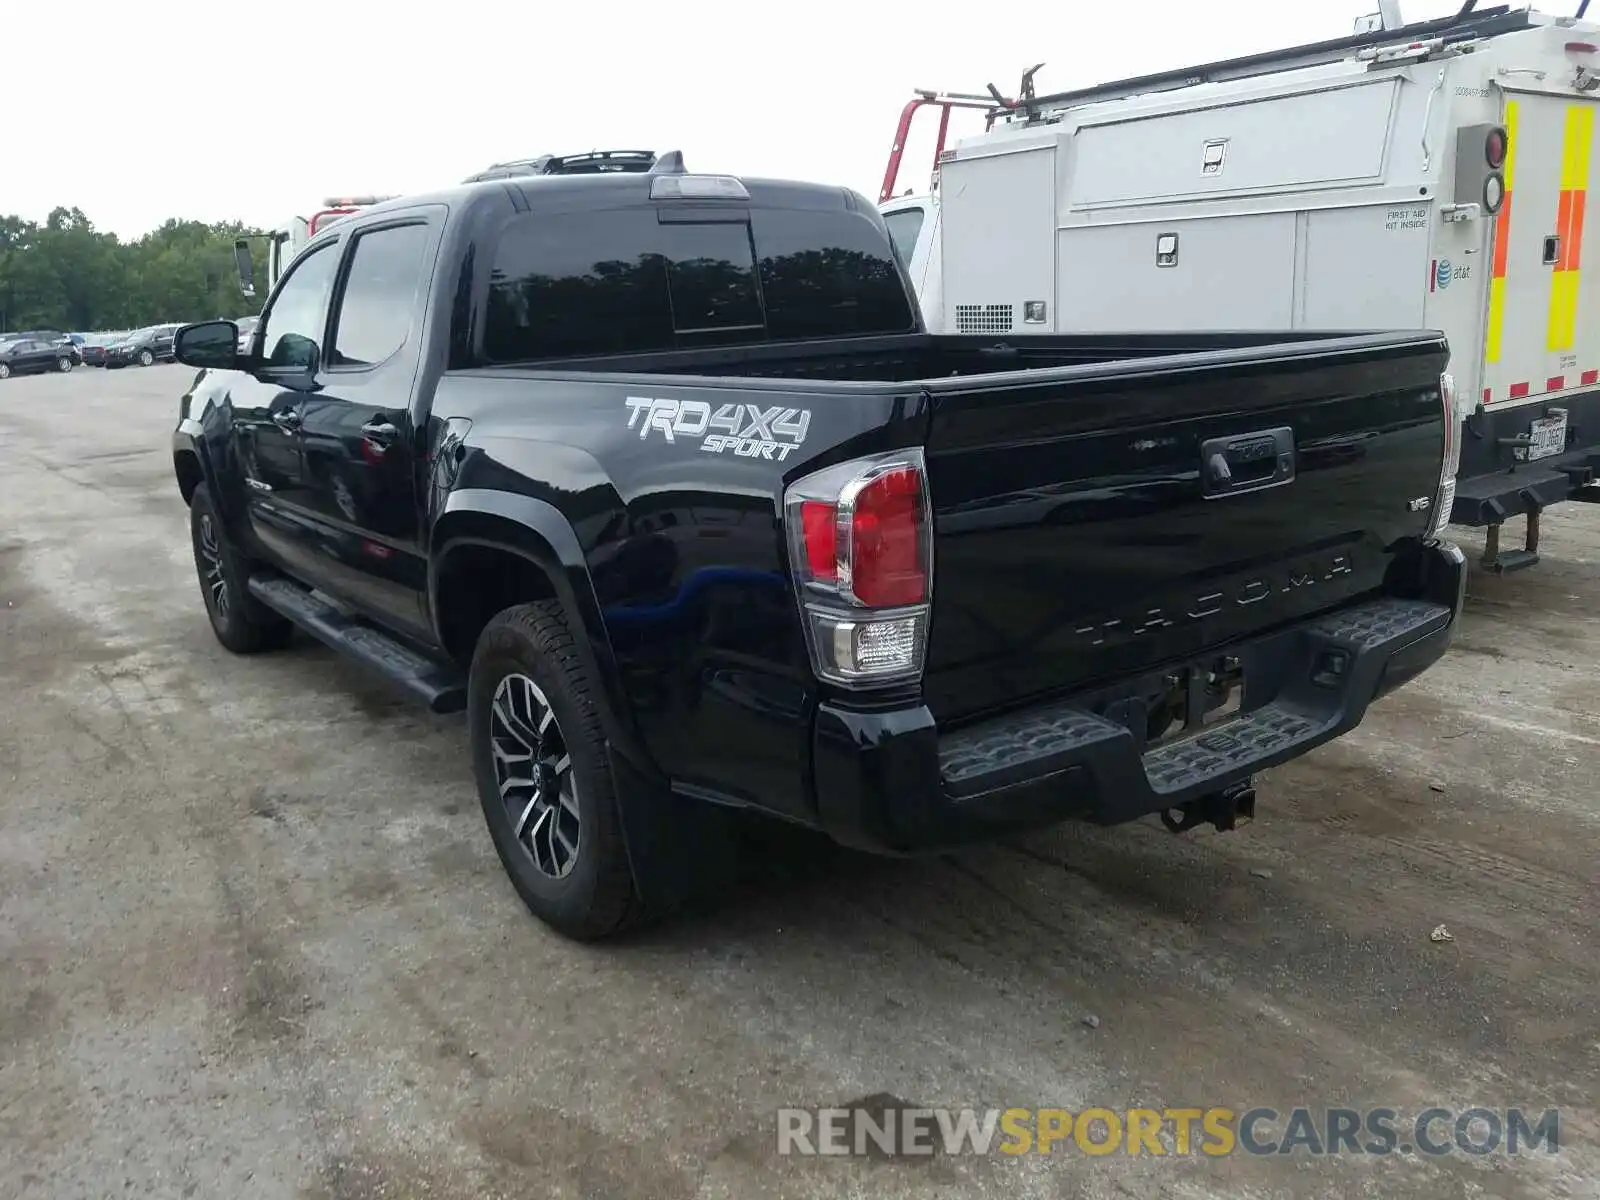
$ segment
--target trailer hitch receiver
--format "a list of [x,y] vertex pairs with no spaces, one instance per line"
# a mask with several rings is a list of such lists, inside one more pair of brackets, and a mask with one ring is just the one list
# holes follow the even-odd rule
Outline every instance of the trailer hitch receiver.
[[1188,802],[1177,808],[1162,810],[1159,817],[1168,830],[1176,834],[1184,833],[1203,823],[1209,823],[1219,831],[1229,831],[1254,819],[1256,792],[1252,782],[1248,780]]

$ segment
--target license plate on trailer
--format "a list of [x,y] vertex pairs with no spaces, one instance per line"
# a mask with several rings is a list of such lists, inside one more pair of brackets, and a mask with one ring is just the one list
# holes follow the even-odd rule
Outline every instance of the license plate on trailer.
[[1530,427],[1530,441],[1527,452],[1527,460],[1531,462],[1563,453],[1566,447],[1567,415],[1561,414],[1532,420]]

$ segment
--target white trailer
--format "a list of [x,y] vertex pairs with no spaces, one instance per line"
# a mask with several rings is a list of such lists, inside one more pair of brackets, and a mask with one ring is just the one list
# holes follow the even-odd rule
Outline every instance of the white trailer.
[[[882,200],[886,219],[921,225],[906,257],[932,329],[1014,339],[1049,333],[1125,331],[1438,328],[1450,338],[1454,374],[1466,412],[1453,522],[1490,528],[1486,566],[1507,571],[1537,561],[1538,512],[1562,499],[1600,500],[1600,231],[1585,239],[1588,189],[1596,182],[1595,111],[1600,101],[1600,25],[1573,17],[1499,7],[1479,13],[1470,0],[1455,17],[1369,31],[1350,38],[1053,96],[995,101],[990,131],[941,152],[933,195]],[[1499,552],[1499,525],[1515,514],[1529,517],[1525,551]]]

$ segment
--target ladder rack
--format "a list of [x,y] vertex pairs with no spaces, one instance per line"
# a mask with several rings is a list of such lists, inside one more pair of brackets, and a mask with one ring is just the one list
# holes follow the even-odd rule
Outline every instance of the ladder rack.
[[1035,97],[1016,106],[1029,119],[1038,119],[1039,115],[1085,104],[1183,88],[1206,83],[1245,79],[1307,67],[1338,62],[1365,52],[1373,53],[1437,39],[1447,45],[1528,29],[1534,24],[1528,10],[1502,5],[1476,13],[1476,0],[1466,0],[1461,9],[1452,16],[1245,56]]

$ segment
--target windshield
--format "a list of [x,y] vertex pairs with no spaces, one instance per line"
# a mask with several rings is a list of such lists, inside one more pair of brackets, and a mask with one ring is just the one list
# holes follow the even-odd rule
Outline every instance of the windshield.
[[924,217],[924,210],[921,206],[902,209],[886,215],[885,220],[894,250],[902,265],[909,267]]

